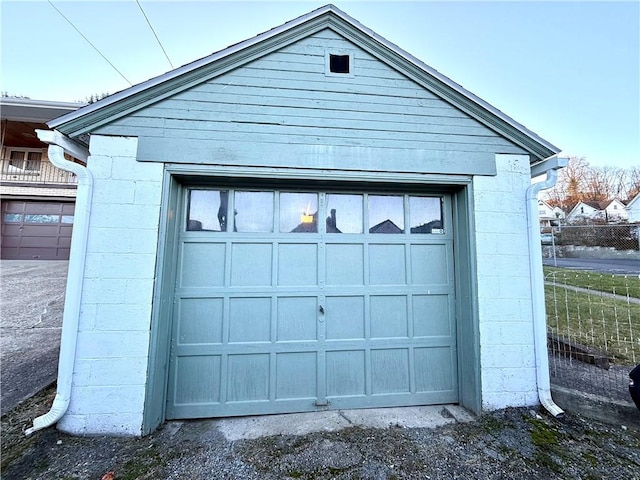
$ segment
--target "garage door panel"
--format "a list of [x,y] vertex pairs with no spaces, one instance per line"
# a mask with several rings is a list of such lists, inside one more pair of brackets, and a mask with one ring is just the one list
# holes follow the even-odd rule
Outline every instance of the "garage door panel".
[[203,344],[222,343],[223,302],[223,298],[185,298],[180,300],[178,307],[179,311],[177,318],[178,324],[177,328],[178,332],[178,344],[183,345],[205,343]]
[[62,211],[62,204],[58,203],[36,202],[25,203],[24,214],[39,214],[43,215],[50,214],[55,214],[59,215]]
[[365,339],[365,301],[364,296],[327,296],[325,309],[326,315],[326,340],[359,339]]
[[280,244],[278,247],[278,286],[314,286],[318,284],[318,249],[317,244]]
[[353,396],[364,396],[366,393],[365,383],[366,373],[365,350],[353,350],[349,351],[326,351],[326,388],[328,397]]
[[371,384],[372,394],[405,393],[410,393],[409,356],[409,348],[404,349],[376,349],[371,351]]
[[224,272],[226,245],[218,243],[183,243],[182,259],[180,271],[181,275],[180,285],[185,288],[194,287],[211,287],[224,285]]
[[435,347],[431,348],[414,348],[414,355],[416,378],[416,391],[421,392],[447,391],[451,392],[454,391],[456,374],[453,370],[452,363],[454,351],[451,347]]
[[411,245],[411,263],[412,283],[415,285],[427,285],[442,284],[446,285],[450,283],[448,249],[448,245]]
[[440,321],[445,316],[450,315],[451,306],[449,300],[449,295],[443,294],[441,295],[414,295],[412,299],[413,307],[413,325],[414,337],[451,336],[453,334],[450,324]]
[[399,295],[395,296],[387,295],[372,295],[370,298],[370,308],[371,338],[409,338],[407,295]]
[[265,401],[269,400],[270,368],[270,354],[238,354],[238,355],[228,355],[227,392],[226,402],[230,402]]
[[271,339],[271,298],[250,297],[248,298],[231,298],[229,301],[230,305],[229,312],[229,343],[248,342],[269,342]]
[[175,403],[178,405],[186,405],[202,403],[220,403],[220,394],[221,356],[183,356],[176,359],[176,367]]
[[[276,356],[276,400],[289,399],[302,399],[302,398],[315,399],[318,395],[317,390],[317,356],[316,352],[294,352],[290,353],[278,353]],[[308,374],[300,375],[301,372],[308,372]]]
[[277,341],[293,341],[316,340],[317,336],[317,297],[279,297],[277,300]]
[[260,243],[251,244],[247,243],[238,243],[232,245],[231,268],[231,286],[270,286],[272,283],[272,244]]
[[329,286],[343,286],[364,285],[364,246],[360,244],[326,244],[326,284]]
[[369,283],[372,285],[398,285],[407,283],[406,270],[405,245],[373,244],[369,246]]

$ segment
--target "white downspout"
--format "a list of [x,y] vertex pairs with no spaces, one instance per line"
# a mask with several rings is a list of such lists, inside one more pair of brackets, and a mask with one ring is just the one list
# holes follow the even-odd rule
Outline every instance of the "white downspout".
[[63,416],[69,406],[78,332],[84,268],[86,251],[93,184],[92,174],[85,166],[65,159],[64,155],[65,151],[76,158],[86,162],[89,155],[88,150],[56,131],[35,130],[40,140],[49,144],[48,151],[49,160],[56,167],[74,173],[78,180],[74,220],[71,243],[61,335],[56,394],[50,411],[43,415],[34,419],[33,426],[25,431],[26,436],[54,424]]
[[538,193],[542,190],[553,187],[557,180],[557,170],[566,165],[566,159],[557,159],[553,156],[546,160],[554,159],[556,162],[543,170],[546,174],[546,180],[530,185],[526,192],[528,225],[529,257],[530,262],[533,317],[537,383],[539,400],[546,410],[555,417],[560,417],[564,416],[564,411],[555,404],[551,396],[547,342],[547,331],[544,284],[544,276],[542,266],[542,254],[538,213]]

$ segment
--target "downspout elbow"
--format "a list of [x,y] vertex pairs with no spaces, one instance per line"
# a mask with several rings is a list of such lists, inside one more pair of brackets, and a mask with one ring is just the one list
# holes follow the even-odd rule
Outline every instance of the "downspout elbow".
[[534,345],[536,364],[536,375],[538,395],[541,404],[551,415],[557,418],[564,416],[564,411],[556,405],[552,398],[551,393],[549,373],[549,364],[547,348],[547,332],[544,284],[544,276],[541,261],[542,253],[539,235],[538,204],[538,193],[542,190],[553,187],[557,180],[557,167],[564,166],[564,162],[558,162],[559,166],[546,170],[546,179],[541,182],[534,183],[527,188],[526,195],[527,206],[529,253],[534,335]]
[[[64,156],[65,150],[60,144],[69,144],[69,140],[58,132],[44,131],[37,130],[40,139],[50,144],[48,151],[49,160],[55,166],[63,170],[73,172],[78,177],[78,185],[76,199],[76,205],[70,252],[62,327],[57,382],[57,391],[50,411],[43,415],[34,419],[33,426],[25,431],[26,436],[34,432],[52,425],[61,419],[69,407],[76,350],[81,302],[82,286],[87,242],[91,200],[93,188],[93,178],[90,171],[83,165],[67,160]],[[70,153],[86,161],[88,157],[88,151],[84,150],[76,145]]]

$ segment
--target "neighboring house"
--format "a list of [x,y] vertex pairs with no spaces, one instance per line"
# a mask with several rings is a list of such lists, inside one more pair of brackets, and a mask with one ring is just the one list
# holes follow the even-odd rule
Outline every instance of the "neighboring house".
[[569,213],[566,217],[567,223],[578,222],[587,222],[593,220],[615,223],[620,221],[624,221],[628,219],[628,212],[624,203],[617,199],[602,201],[583,201],[578,203]]
[[1,139],[0,190],[2,223],[1,246],[1,259],[39,260],[68,259],[74,215],[74,206],[77,186],[75,175],[57,168],[49,162],[46,145],[37,138],[35,130],[46,128],[46,122],[77,109],[84,104],[33,100],[29,99],[0,97]]
[[[61,418],[58,428],[75,434],[146,434],[165,420],[337,409],[457,403],[473,411],[539,403],[534,338],[534,312],[530,262],[540,262],[540,240],[529,238],[527,227],[538,222],[528,194],[532,177],[559,167],[556,147],[333,6],[328,5],[250,39],[107,98],[48,123],[54,131],[39,134],[49,142],[88,156],[87,170],[79,176],[78,210],[89,233],[75,237],[69,276],[79,290],[66,305],[62,344],[76,346],[75,355],[62,356],[54,411],[35,425],[38,429]],[[93,179],[93,196],[83,189]]]
[[538,214],[541,227],[548,227],[555,226],[559,225],[559,222],[565,218],[565,214],[563,210],[559,207],[553,207],[546,202],[542,200],[538,200]]
[[628,222],[633,223],[640,222],[640,192],[626,205],[627,216]]

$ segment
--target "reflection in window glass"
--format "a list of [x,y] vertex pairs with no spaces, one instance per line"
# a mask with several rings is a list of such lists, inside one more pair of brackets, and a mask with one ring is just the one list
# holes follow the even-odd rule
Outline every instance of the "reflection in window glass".
[[316,193],[280,193],[280,210],[279,214],[280,220],[280,232],[313,233],[317,233],[318,197]]
[[25,222],[32,223],[57,223],[59,220],[59,216],[55,215],[25,214]]
[[189,203],[187,225],[187,231],[227,231],[227,226],[228,202],[229,192],[217,190],[190,190],[189,195]]
[[73,224],[74,222],[74,216],[72,215],[62,215],[61,219],[63,224]]
[[363,195],[327,194],[327,213],[326,225],[327,233],[363,233]]
[[442,197],[424,197],[410,196],[409,200],[410,218],[410,232],[416,234],[439,234],[444,233],[442,214]]
[[9,223],[20,223],[22,220],[22,214],[13,214],[9,213],[11,214],[5,214],[4,217],[4,222]]
[[371,195],[368,198],[368,207],[369,233],[394,234],[404,233],[404,208],[402,196],[393,196]]
[[258,192],[236,191],[234,195],[235,227],[234,231],[243,232],[273,232],[273,192]]

